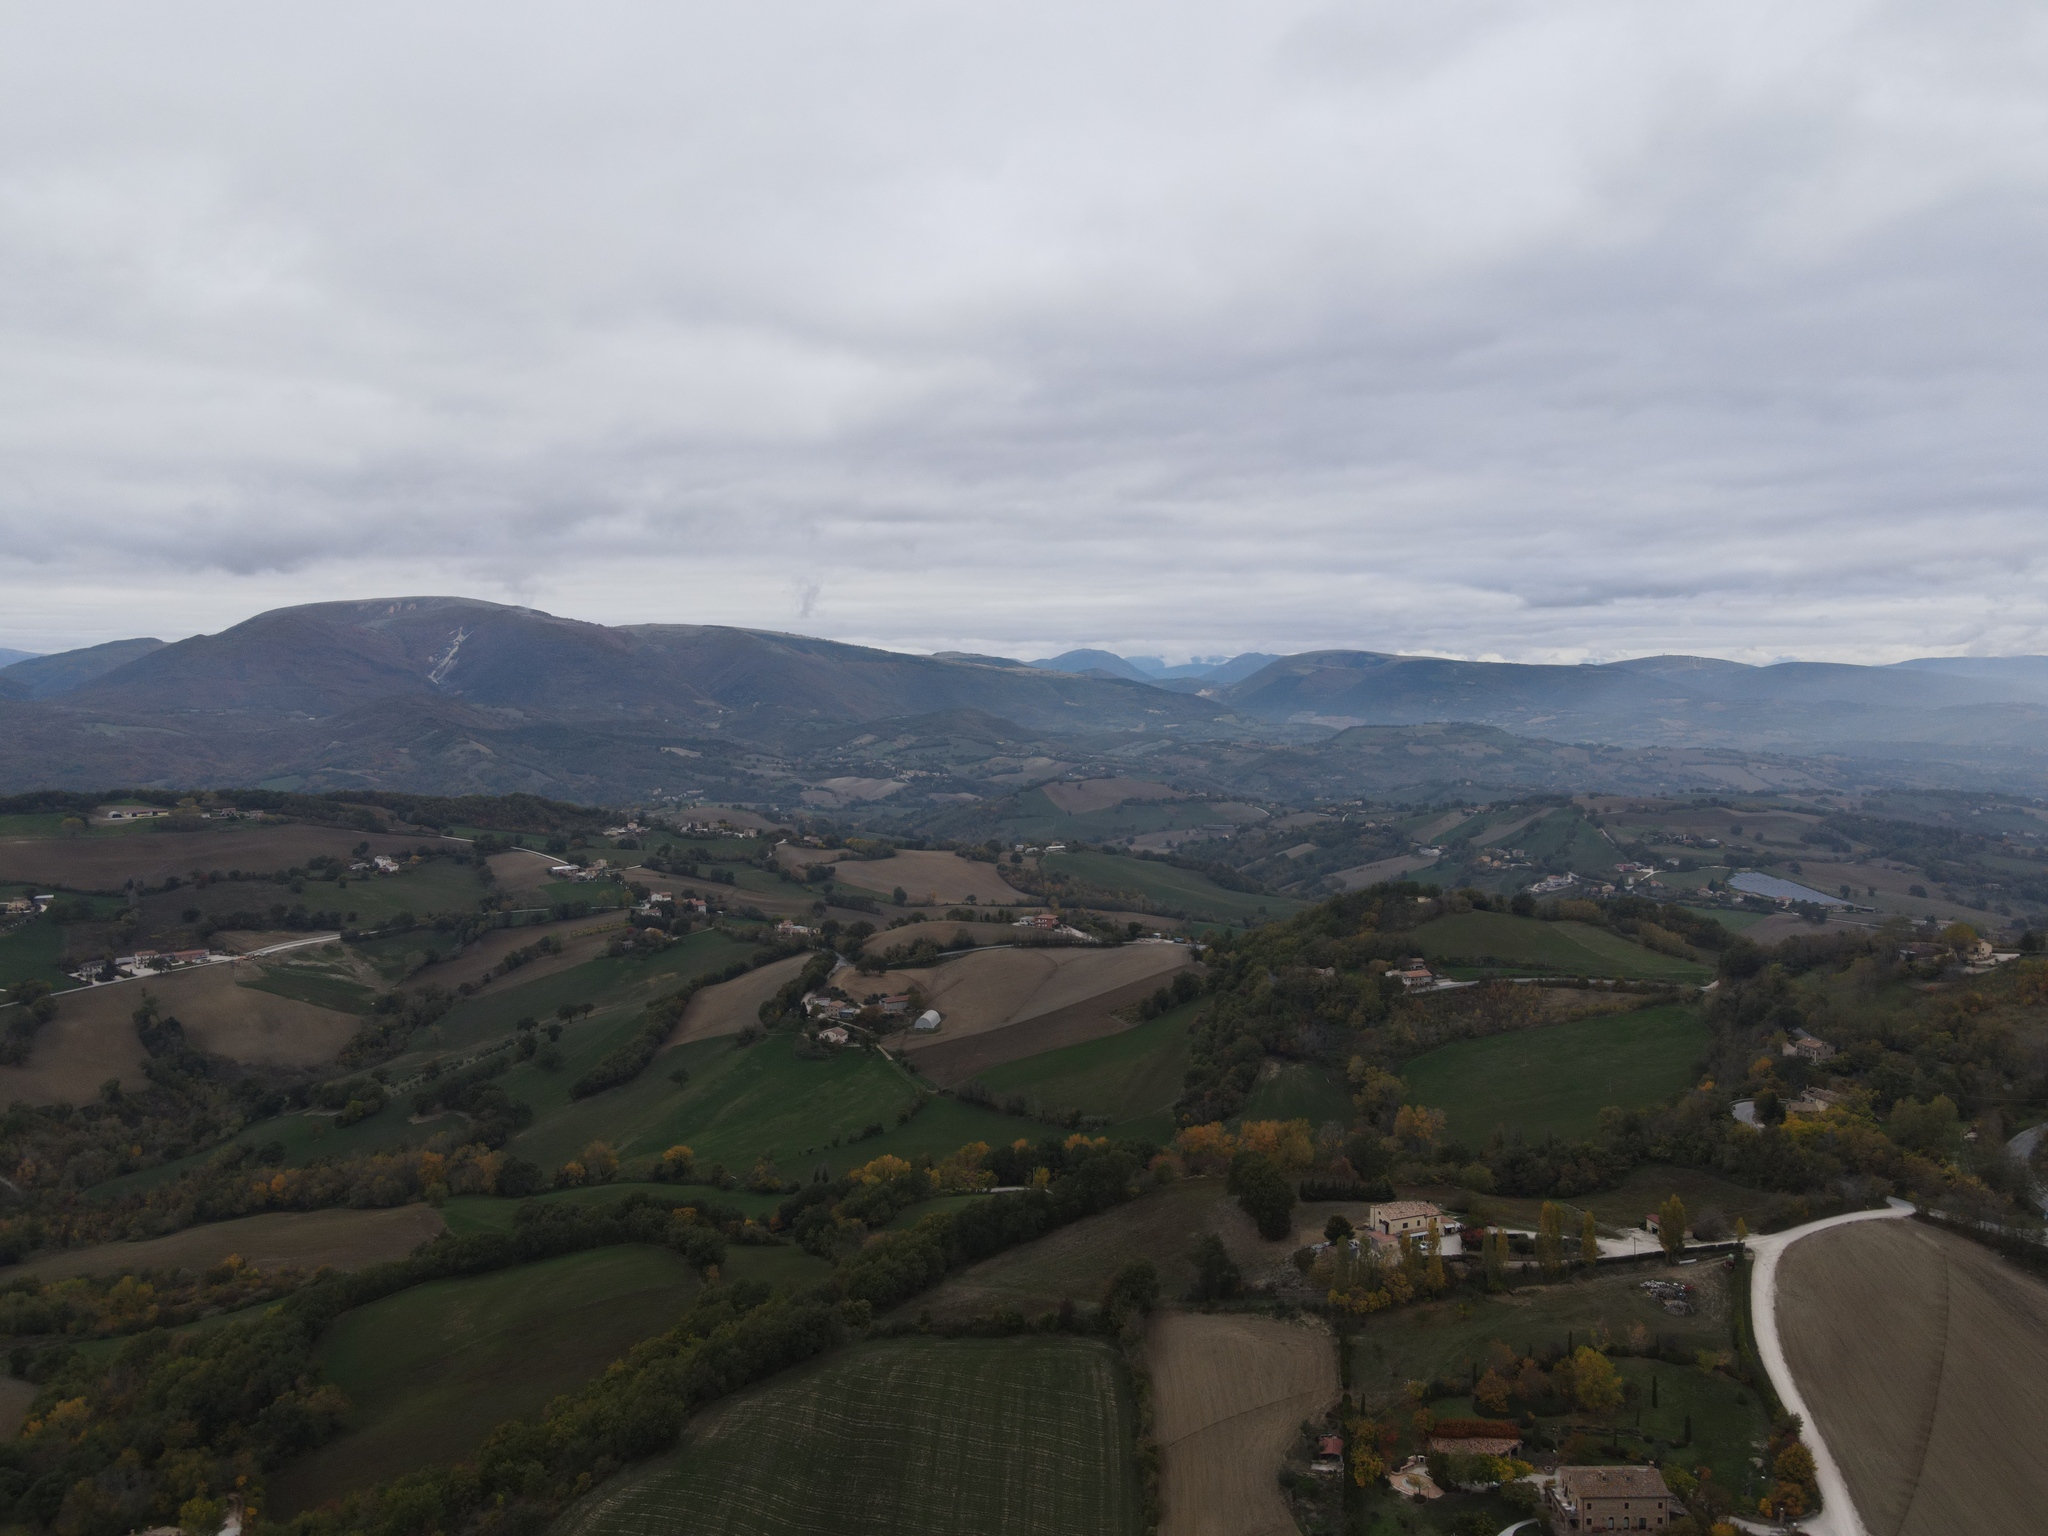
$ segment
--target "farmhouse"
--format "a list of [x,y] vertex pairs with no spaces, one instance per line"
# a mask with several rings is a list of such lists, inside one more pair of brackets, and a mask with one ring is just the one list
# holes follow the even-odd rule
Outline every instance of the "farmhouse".
[[168,810],[148,807],[114,806],[100,807],[96,814],[108,822],[161,818],[171,814]]
[[779,938],[809,938],[814,932],[813,928],[788,920],[784,920],[777,923],[775,931]]
[[1672,1517],[1673,1498],[1660,1473],[1651,1467],[1562,1467],[1546,1495],[1546,1507],[1554,1536],[1593,1531],[1665,1529]]
[[845,1028],[838,1026],[832,1026],[819,1031],[817,1038],[822,1042],[836,1046],[844,1046],[848,1044],[850,1037],[849,1032]]
[[1815,1088],[1810,1088],[1784,1105],[1787,1117],[1816,1116],[1836,1107],[1846,1101],[1848,1096],[1844,1091]]
[[1835,1047],[1803,1030],[1797,1030],[1794,1035],[1781,1049],[1781,1055],[1789,1057],[1798,1057],[1815,1062],[1826,1060],[1835,1054]]
[[1341,1470],[1343,1458],[1343,1441],[1340,1435],[1328,1435],[1320,1438],[1317,1455],[1311,1463],[1311,1470],[1320,1473],[1334,1473]]
[[1395,1201],[1368,1206],[1367,1227],[1381,1236],[1394,1237],[1415,1234],[1426,1234],[1431,1221],[1442,1222],[1441,1212],[1434,1204],[1418,1201]]
[[377,871],[390,876],[399,872],[399,866],[396,860],[387,855],[376,855],[372,861]]

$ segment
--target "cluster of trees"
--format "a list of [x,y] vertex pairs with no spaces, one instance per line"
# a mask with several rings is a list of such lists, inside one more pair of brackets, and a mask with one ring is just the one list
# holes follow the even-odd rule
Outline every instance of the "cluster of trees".
[[[24,1525],[94,1536],[173,1521],[198,1530],[218,1522],[226,1495],[238,1489],[260,1510],[266,1473],[336,1433],[348,1405],[319,1375],[312,1351],[323,1328],[341,1312],[426,1280],[490,1270],[606,1243],[667,1242],[705,1269],[723,1259],[723,1232],[743,1230],[743,1217],[703,1200],[659,1202],[639,1193],[607,1207],[524,1206],[512,1233],[441,1239],[414,1258],[306,1285],[259,1319],[198,1334],[145,1333],[108,1365],[72,1358],[48,1374],[20,1440],[0,1448],[0,1499]],[[1118,1147],[1072,1138],[1010,1152],[1047,1171],[1038,1188],[930,1216],[908,1231],[884,1234],[840,1262],[830,1280],[806,1293],[771,1295],[764,1285],[708,1285],[674,1329],[637,1346],[603,1375],[535,1417],[501,1424],[470,1464],[426,1469],[289,1522],[296,1536],[376,1529],[394,1533],[462,1529],[486,1513],[525,1531],[619,1465],[668,1449],[690,1411],[732,1390],[821,1353],[949,1271],[1128,1198],[1150,1146]],[[1114,1304],[1127,1310],[1151,1304],[1143,1275],[1127,1274],[1112,1286]]]
[[691,998],[704,987],[735,979],[778,956],[778,952],[768,951],[693,979],[676,992],[647,1004],[642,1025],[627,1041],[603,1057],[571,1085],[571,1097],[580,1099],[635,1080],[652,1060],[680,1020]]
[[50,983],[40,979],[30,978],[16,982],[7,992],[7,1000],[17,1006],[7,1011],[5,1033],[0,1035],[0,1065],[19,1065],[27,1061],[34,1037],[57,1013]]
[[348,1404],[336,1389],[321,1382],[313,1351],[323,1330],[339,1313],[429,1280],[487,1272],[579,1250],[623,1243],[667,1243],[702,1268],[720,1262],[725,1251],[715,1223],[725,1213],[700,1208],[689,1216],[640,1194],[601,1208],[523,1206],[513,1232],[442,1239],[412,1258],[306,1284],[256,1320],[200,1333],[173,1334],[159,1327],[133,1337],[110,1363],[74,1355],[47,1372],[19,1439],[0,1447],[0,1489],[18,1522],[91,1536],[172,1522],[203,1531],[219,1521],[225,1496],[238,1490],[260,1508],[264,1474],[336,1433]]
[[[185,1269],[153,1269],[113,1276],[78,1276],[47,1281],[25,1276],[0,1287],[0,1336],[19,1338],[58,1336],[69,1339],[99,1338],[136,1333],[154,1327],[175,1327],[215,1313],[233,1311],[288,1295],[309,1281],[309,1274],[290,1265],[264,1270],[233,1256],[199,1273]],[[37,1369],[42,1380],[68,1356],[60,1345],[54,1355],[25,1346],[16,1348],[9,1363],[18,1377]]]

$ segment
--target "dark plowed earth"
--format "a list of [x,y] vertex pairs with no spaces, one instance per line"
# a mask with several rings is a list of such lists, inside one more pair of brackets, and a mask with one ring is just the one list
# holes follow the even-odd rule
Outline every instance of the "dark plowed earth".
[[1788,1364],[1873,1536],[1960,1536],[2042,1529],[2048,1504],[2048,1459],[2041,1456],[2042,1425],[2048,1422],[2048,1287],[1973,1243],[1918,1223],[1904,1220],[1847,1224],[1818,1233],[1787,1248],[1779,1269],[1777,1315]]

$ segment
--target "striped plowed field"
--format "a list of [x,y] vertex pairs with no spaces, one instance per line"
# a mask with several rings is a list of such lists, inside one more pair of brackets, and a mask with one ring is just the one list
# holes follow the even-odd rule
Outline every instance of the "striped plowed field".
[[1870,1536],[1959,1536],[2048,1529],[2048,1459],[2042,1455],[2042,1426],[2048,1423],[2048,1286],[1973,1243],[1914,1221],[1893,1220],[1844,1224],[1802,1239],[1786,1249],[1778,1269],[1776,1315],[1788,1364],[1845,1479]]
[[1248,1316],[1175,1313],[1157,1319],[1146,1342],[1155,1402],[1154,1437],[1163,1451],[1161,1536],[1293,1536],[1297,1528],[1278,1492],[1276,1473],[1303,1420],[1321,1415],[1338,1396],[1336,1348],[1329,1333],[1319,1325]]
[[1131,1410],[1116,1357],[1102,1345],[1073,1339],[1030,1337],[1000,1340],[910,1339],[859,1345],[720,1404],[692,1422],[679,1452],[602,1490],[563,1517],[553,1536],[1121,1536],[1138,1531],[1139,1509]]

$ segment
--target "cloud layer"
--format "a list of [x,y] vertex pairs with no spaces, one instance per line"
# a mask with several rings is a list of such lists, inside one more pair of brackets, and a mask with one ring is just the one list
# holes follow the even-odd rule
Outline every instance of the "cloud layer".
[[735,622],[901,646],[1041,654],[1083,643],[1177,655],[1338,645],[1540,660],[1687,650],[1750,659],[2048,651],[2044,259],[2048,254],[2048,19],[1999,5],[1204,5],[358,6],[9,7],[0,23],[0,644],[30,649],[214,628],[281,602],[450,590],[602,620]]

